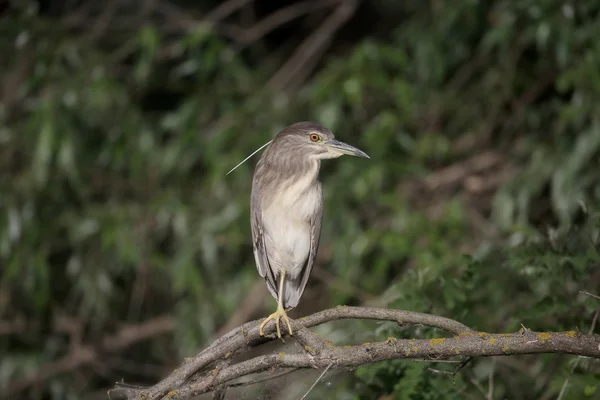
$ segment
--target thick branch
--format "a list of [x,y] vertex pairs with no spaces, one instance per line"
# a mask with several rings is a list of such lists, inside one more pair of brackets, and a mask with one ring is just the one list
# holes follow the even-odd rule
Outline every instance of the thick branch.
[[493,334],[469,331],[452,338],[426,339],[415,340],[390,338],[386,341],[352,346],[331,346],[314,356],[309,353],[291,354],[282,353],[265,355],[232,365],[221,370],[215,370],[210,377],[171,393],[171,399],[187,399],[208,391],[231,380],[266,370],[277,370],[281,368],[324,368],[329,366],[336,367],[354,367],[391,359],[415,358],[446,359],[457,356],[468,357],[494,356],[520,354],[551,353],[574,354],[600,358],[600,337],[589,336],[574,332],[540,333],[528,330],[524,330],[511,334]]
[[384,321],[394,321],[401,325],[421,325],[433,327],[441,329],[457,334],[467,331],[472,331],[469,327],[451,319],[434,315],[422,313],[400,310],[369,307],[357,307],[342,306],[322,311],[300,319],[303,326],[310,327],[337,320],[346,319],[364,319]]
[[[519,354],[558,353],[600,358],[600,336],[586,335],[574,331],[564,332],[536,332],[523,328],[519,332],[508,334],[493,334],[474,331],[459,322],[433,315],[399,310],[342,306],[320,312],[292,322],[295,331],[294,338],[306,351],[298,353],[283,353],[263,355],[245,361],[218,366],[218,362],[231,359],[234,355],[273,339],[273,323],[266,330],[267,337],[260,337],[258,330],[260,321],[252,321],[224,335],[207,348],[153,387],[142,389],[118,387],[110,394],[113,399],[117,395],[132,399],[187,399],[220,388],[226,387],[235,379],[267,370],[275,373],[285,369],[340,367],[354,367],[384,360],[425,358],[433,360],[442,360],[455,357],[477,357]],[[351,346],[335,346],[312,332],[307,328],[340,319],[367,319],[383,321],[394,321],[399,324],[422,325],[443,329],[455,335],[449,338],[425,339],[403,339],[389,338],[385,341]],[[208,372],[203,372],[209,367],[214,368]]]

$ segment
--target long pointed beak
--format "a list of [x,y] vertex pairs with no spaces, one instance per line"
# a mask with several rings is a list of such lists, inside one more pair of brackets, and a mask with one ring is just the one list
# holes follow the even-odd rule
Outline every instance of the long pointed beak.
[[364,152],[359,149],[352,146],[343,142],[334,139],[326,142],[323,144],[331,150],[344,154],[369,159],[370,157]]

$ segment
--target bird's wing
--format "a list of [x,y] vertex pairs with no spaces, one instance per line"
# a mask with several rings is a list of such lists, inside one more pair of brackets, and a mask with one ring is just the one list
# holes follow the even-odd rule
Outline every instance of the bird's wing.
[[259,190],[253,190],[251,196],[251,229],[253,241],[253,251],[257,269],[261,277],[265,278],[269,292],[277,299],[277,289],[276,278],[270,264],[265,244],[266,237],[265,234],[260,204]]
[[310,248],[307,260],[300,273],[301,281],[298,288],[290,293],[286,293],[286,308],[295,308],[299,302],[300,298],[305,290],[313,266],[315,261],[319,245],[323,212],[322,190],[319,183],[318,190],[319,192],[318,197],[319,201],[314,214],[310,221]]

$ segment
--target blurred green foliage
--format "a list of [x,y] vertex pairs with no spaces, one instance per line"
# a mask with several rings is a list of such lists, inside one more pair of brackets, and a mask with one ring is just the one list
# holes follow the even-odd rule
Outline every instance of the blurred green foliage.
[[[372,157],[367,163],[346,158],[322,164],[326,205],[319,264],[335,282],[313,279],[298,312],[339,304],[360,304],[364,295],[377,305],[446,315],[482,331],[515,331],[523,324],[532,330],[588,330],[600,302],[577,293],[580,289],[598,293],[600,286],[600,100],[600,1],[568,2],[553,0],[516,2],[459,0],[454,2],[376,2],[383,15],[405,15],[389,36],[361,38],[344,56],[331,57],[297,94],[270,90],[264,83],[274,71],[270,62],[260,63],[203,25],[175,37],[151,22],[138,29],[97,39],[68,31],[60,22],[29,11],[1,20],[3,53],[13,56],[0,66],[5,82],[0,115],[0,321],[27,320],[27,330],[0,335],[0,389],[70,352],[73,338],[55,328],[55,318],[68,316],[82,323],[84,341],[94,343],[123,324],[140,322],[165,313],[176,316],[175,335],[137,344],[119,356],[135,367],[100,359],[75,380],[76,370],[50,378],[41,391],[26,391],[33,398],[78,399],[111,386],[115,380],[155,382],[183,358],[197,352],[241,305],[257,276],[252,255],[248,212],[253,160],[226,177],[227,171],[287,124],[306,119],[318,121]],[[495,399],[555,398],[570,375],[564,399],[597,398],[600,392],[600,369],[597,360],[580,360],[571,377],[573,357],[534,356],[476,360],[453,379],[427,369],[453,370],[454,365],[397,361],[366,366],[314,390],[315,398],[416,400],[482,398],[492,371]],[[354,321],[319,327],[321,333],[341,342],[378,341],[389,336],[434,337],[441,333],[430,330]],[[463,166],[467,171],[457,179],[431,186],[426,183],[450,166]],[[468,170],[472,157],[494,153],[500,160],[488,168]],[[143,366],[168,366],[157,373],[146,373]]]

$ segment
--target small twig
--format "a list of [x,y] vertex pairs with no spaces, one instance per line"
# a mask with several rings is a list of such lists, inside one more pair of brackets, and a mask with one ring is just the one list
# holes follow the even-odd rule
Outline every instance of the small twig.
[[323,377],[331,367],[333,364],[334,363],[330,363],[320,375],[317,379],[309,389],[301,398],[300,400],[304,400],[308,395],[314,388],[317,384]]
[[299,370],[299,368],[291,368],[275,374],[270,374],[262,379],[252,380],[251,381],[228,384],[225,388],[232,388],[248,386],[273,380],[282,377]]
[[[454,380],[456,376],[465,366],[471,362],[473,358],[471,357],[470,357],[465,360],[461,361],[457,361],[461,363],[460,364],[454,371],[444,371],[436,369],[430,368],[427,369],[437,374],[451,376]],[[441,362],[444,360],[432,360],[432,362]]]
[[586,291],[580,290],[579,293],[582,294],[589,296],[598,300],[600,300],[600,296],[596,295]]
[[454,375],[458,374],[461,370],[473,360],[473,357],[470,357],[468,358],[462,362],[461,363],[456,370],[455,369]]
[[[572,375],[579,364],[581,358],[578,358],[574,363],[569,373],[562,386],[558,396],[556,400],[562,400],[564,394],[568,385],[569,380]],[[597,323],[600,313],[600,308],[595,313],[593,317],[591,326],[588,334],[591,335],[593,332]],[[596,297],[596,296],[586,292],[581,291],[579,292],[587,295],[591,295],[592,297]]]
[[568,385],[569,381],[569,380],[577,365],[579,361],[578,359],[575,364],[573,366],[569,374],[563,383],[561,389],[557,398],[557,400],[562,400],[564,394]]
[[488,400],[493,400],[494,384],[494,375],[496,362],[496,358],[492,358],[492,366],[491,366],[488,378],[488,390],[486,398]]
[[455,372],[451,371],[445,371],[432,368],[427,368],[427,370],[433,373],[440,375],[450,376],[454,377],[455,376]]
[[443,363],[456,364],[463,363],[463,361],[459,360],[445,360],[421,359],[413,359],[415,360],[411,360],[411,361],[419,363]]

